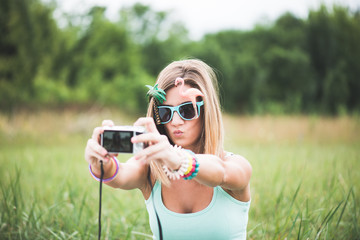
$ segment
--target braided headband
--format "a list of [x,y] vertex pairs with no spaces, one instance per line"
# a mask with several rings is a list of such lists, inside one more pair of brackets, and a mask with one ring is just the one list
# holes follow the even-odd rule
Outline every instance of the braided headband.
[[158,89],[158,84],[153,85],[155,86],[146,85],[147,88],[149,88],[149,90],[146,95],[149,97],[149,101],[151,97],[154,99],[154,108],[153,108],[155,116],[155,123],[158,125],[160,125],[160,119],[158,109],[158,105],[162,104],[166,99],[166,94],[164,90],[159,88]]

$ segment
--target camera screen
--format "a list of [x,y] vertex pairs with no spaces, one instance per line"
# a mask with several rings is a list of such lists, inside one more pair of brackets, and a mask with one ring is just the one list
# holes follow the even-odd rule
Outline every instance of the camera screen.
[[118,153],[116,152],[127,153],[132,153],[133,151],[133,144],[131,143],[131,139],[133,135],[133,131],[117,131],[105,130],[103,134],[103,147],[109,152]]

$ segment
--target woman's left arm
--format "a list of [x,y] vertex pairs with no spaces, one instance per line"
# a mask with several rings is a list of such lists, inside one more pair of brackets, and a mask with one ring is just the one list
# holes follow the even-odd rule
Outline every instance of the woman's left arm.
[[197,154],[196,156],[199,163],[199,171],[197,175],[194,179],[200,183],[211,187],[220,186],[231,191],[241,191],[248,187],[250,180],[252,172],[252,168],[249,162],[243,157],[238,155],[234,155],[227,157],[223,160],[218,157],[214,155],[204,154]]

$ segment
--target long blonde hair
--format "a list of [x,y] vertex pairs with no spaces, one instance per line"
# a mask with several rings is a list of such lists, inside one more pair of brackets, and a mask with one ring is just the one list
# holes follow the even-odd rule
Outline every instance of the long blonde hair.
[[[223,158],[223,152],[224,132],[222,120],[221,111],[218,94],[218,84],[216,76],[212,68],[202,61],[197,59],[188,59],[186,60],[174,61],[162,70],[158,76],[157,81],[158,87],[162,89],[166,92],[167,91],[175,86],[175,79],[179,77],[183,78],[186,84],[198,89],[204,94],[203,98],[204,104],[203,111],[200,115],[204,126],[201,133],[200,140],[199,154],[213,154]],[[165,184],[169,183],[167,178],[163,173],[161,166],[155,166],[155,164],[151,164],[151,169],[157,179],[158,178]],[[154,117],[154,100],[152,97],[148,105],[147,117]],[[163,125],[157,125],[158,129],[161,134],[166,134]]]

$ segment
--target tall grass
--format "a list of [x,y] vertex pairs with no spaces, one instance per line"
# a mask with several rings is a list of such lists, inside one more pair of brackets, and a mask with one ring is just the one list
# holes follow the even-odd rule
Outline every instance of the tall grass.
[[[275,117],[271,116],[257,117],[247,117],[225,116],[226,138],[226,149],[245,156],[251,163],[253,168],[251,184],[252,198],[248,229],[248,239],[360,239],[360,200],[359,196],[360,178],[360,127],[359,120],[354,117],[331,118],[311,117]],[[85,112],[77,112],[73,110],[29,112],[20,112],[11,117],[0,115],[0,173],[2,177],[0,199],[0,239],[96,239],[98,229],[98,183],[92,180],[89,175],[83,155],[85,144],[93,129],[103,119],[114,119],[116,124],[129,124],[137,117],[124,115],[112,110],[95,110]],[[151,233],[148,222],[144,201],[139,191],[124,191],[103,187],[102,228],[102,239],[151,239]],[[126,155],[121,160],[126,161]]]
[[[23,148],[19,146],[15,148],[3,149],[1,156],[1,174],[5,180],[1,182],[1,192],[0,239],[93,239],[97,237],[98,201],[98,184],[90,179],[86,169],[86,165],[82,158],[82,144],[72,146],[39,147]],[[136,235],[125,238],[134,227],[140,232],[148,232],[146,221],[146,213],[140,196],[136,191],[126,193],[108,188],[103,188],[103,233],[107,238],[136,239]]]

